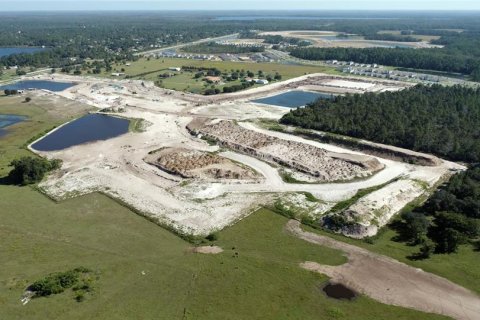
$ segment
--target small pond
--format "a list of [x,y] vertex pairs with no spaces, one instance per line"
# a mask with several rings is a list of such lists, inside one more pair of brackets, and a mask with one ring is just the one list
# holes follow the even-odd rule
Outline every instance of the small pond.
[[28,80],[26,81],[21,81],[14,83],[2,86],[0,88],[2,91],[7,89],[12,90],[18,90],[39,89],[43,89],[56,92],[62,91],[71,87],[75,85],[75,83],[59,82],[54,81],[32,80]]
[[80,144],[113,138],[128,132],[130,120],[99,114],[90,114],[73,121],[63,126],[32,145],[33,149],[41,151],[51,151],[60,150]]
[[28,54],[37,52],[45,50],[44,48],[36,47],[0,47],[0,57],[16,54],[26,53]]
[[350,300],[354,299],[357,295],[356,292],[341,284],[331,283],[329,282],[324,286],[322,290],[324,291],[327,296],[336,299],[345,299]]
[[26,118],[25,116],[13,115],[4,114],[0,114],[0,137],[3,135],[5,135],[7,131],[3,129],[14,124],[24,121]]
[[289,108],[293,108],[302,107],[309,103],[316,101],[318,99],[331,99],[333,95],[328,93],[302,91],[296,90],[298,91],[291,91],[279,94],[274,96],[253,100],[252,102],[272,105]]

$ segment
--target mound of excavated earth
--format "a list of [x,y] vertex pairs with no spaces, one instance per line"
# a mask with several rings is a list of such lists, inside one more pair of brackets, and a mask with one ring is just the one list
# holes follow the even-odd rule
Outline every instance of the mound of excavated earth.
[[319,181],[329,182],[334,181],[344,181],[366,177],[379,170],[383,169],[383,165],[375,158],[367,156],[359,156],[350,154],[332,153],[312,145],[294,141],[285,140],[241,127],[231,121],[214,121],[209,122],[196,121],[189,124],[188,129],[194,134],[200,134],[210,139],[216,140],[223,146],[258,158],[267,161],[274,162],[318,178]]
[[212,153],[189,149],[179,148],[164,148],[148,154],[144,161],[172,174],[178,175],[184,178],[196,178],[206,180],[228,179],[245,180],[251,180],[257,178],[256,173],[250,168],[243,166],[216,154]]

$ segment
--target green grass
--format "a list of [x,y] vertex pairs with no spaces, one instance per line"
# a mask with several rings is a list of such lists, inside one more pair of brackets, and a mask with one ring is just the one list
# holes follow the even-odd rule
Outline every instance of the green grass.
[[[287,219],[266,210],[261,210],[234,226],[219,233],[217,243],[226,251],[216,256],[193,254],[188,251],[190,244],[100,194],[94,194],[56,204],[39,193],[27,187],[0,186],[0,222],[1,260],[0,269],[0,318],[9,319],[157,319],[333,319],[332,314],[342,314],[341,319],[438,319],[442,318],[405,309],[383,305],[365,297],[361,297],[353,302],[344,302],[328,299],[321,292],[320,287],[327,279],[322,276],[299,269],[298,263],[307,260],[333,265],[342,264],[346,259],[337,251],[313,245],[288,235],[283,229]],[[74,300],[74,293],[69,291],[47,298],[39,298],[22,307],[19,298],[28,284],[51,273],[70,269],[82,265],[100,274],[93,293],[81,304]]]
[[[123,67],[125,75],[138,79],[152,81],[162,80],[161,86],[167,89],[173,89],[179,91],[186,91],[196,93],[202,92],[206,88],[210,88],[210,86],[200,79],[194,79],[195,72],[173,72],[168,70],[169,67],[175,67],[190,66],[208,68],[216,68],[224,72],[231,72],[231,70],[248,70],[257,74],[259,70],[263,71],[265,75],[275,75],[278,71],[282,76],[282,81],[307,74],[323,72],[326,73],[337,73],[335,68],[324,66],[302,65],[296,65],[276,63],[235,62],[221,61],[205,61],[186,59],[169,58],[151,59],[140,58],[138,61],[132,62],[130,66],[122,65],[113,65],[114,70],[111,72],[104,72],[97,76],[113,78],[119,78],[110,76],[112,72],[120,72]],[[240,84],[239,80],[235,81],[227,82],[223,85],[218,85],[214,87],[221,89],[225,86],[230,86]],[[171,78],[162,79],[157,76],[166,72],[177,74]]]

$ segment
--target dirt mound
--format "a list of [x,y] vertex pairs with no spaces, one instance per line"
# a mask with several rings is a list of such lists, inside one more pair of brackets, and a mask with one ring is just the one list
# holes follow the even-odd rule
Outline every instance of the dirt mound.
[[383,168],[377,159],[368,156],[358,157],[354,159],[350,156],[341,154],[332,154],[323,149],[307,144],[299,142],[281,139],[276,137],[246,129],[238,125],[231,121],[214,121],[203,125],[198,122],[193,123],[188,127],[191,132],[195,134],[201,134],[210,139],[216,140],[222,145],[229,148],[267,161],[274,162],[287,167],[306,173],[315,177],[320,181],[343,181],[358,178],[366,177]]
[[178,175],[184,178],[196,178],[208,180],[215,179],[225,179],[248,180],[256,179],[258,177],[253,170],[245,166],[243,166],[216,154],[194,150],[179,148],[164,148],[150,153],[144,160],[148,163],[156,166],[163,170],[173,174]]

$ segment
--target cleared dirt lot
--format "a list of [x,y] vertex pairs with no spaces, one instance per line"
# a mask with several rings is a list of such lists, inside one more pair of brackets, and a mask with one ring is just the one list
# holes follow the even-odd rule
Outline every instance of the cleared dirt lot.
[[[380,185],[397,178],[409,180],[418,179],[432,185],[452,168],[459,168],[454,164],[443,161],[436,166],[417,166],[373,156],[326,144],[319,143],[291,135],[259,128],[252,123],[243,120],[263,118],[277,119],[289,109],[250,103],[252,98],[312,85],[321,86],[337,92],[354,92],[379,91],[388,88],[402,88],[402,84],[385,81],[362,81],[358,79],[316,74],[242,92],[211,97],[180,93],[155,87],[152,83],[139,81],[101,80],[85,77],[55,76],[55,80],[76,81],[78,85],[56,94],[99,109],[122,110],[121,117],[144,119],[149,124],[143,132],[131,132],[109,140],[80,145],[54,152],[40,153],[49,158],[63,159],[63,169],[40,185],[48,195],[58,199],[64,199],[96,191],[100,191],[122,201],[141,214],[182,233],[204,235],[232,224],[262,205],[270,203],[275,196],[283,193],[310,192],[325,203],[325,211],[337,202],[350,198],[360,189]],[[318,150],[332,160],[345,163],[354,159],[369,159],[380,164],[384,169],[351,182],[313,184],[287,183],[282,180],[279,170],[285,167],[283,163],[269,164],[244,154],[210,145],[205,141],[190,134],[186,127],[194,119],[201,120],[214,118],[219,122],[223,120],[237,121],[239,130],[263,137],[265,141],[282,141],[281,145],[264,146],[269,153],[281,151],[286,155],[296,154],[299,161],[307,162],[305,166],[315,168],[321,167],[321,158],[313,155]],[[144,162],[149,153],[163,148],[171,148],[199,154],[221,151],[218,155],[239,163],[243,168],[257,172],[261,179],[203,179],[198,176],[183,177],[173,170],[164,170]],[[401,204],[385,199],[391,202],[392,215]],[[418,190],[413,190],[408,195],[413,198],[419,196]],[[302,151],[295,152],[295,146],[306,146]],[[383,201],[381,194],[370,201]],[[325,174],[330,175],[334,172],[327,168]],[[339,160],[339,154],[345,158]]]
[[322,265],[309,261],[301,263],[301,267],[314,272],[318,272],[327,275],[334,281],[340,283],[383,303],[411,308],[422,311],[440,314],[463,320],[476,320],[480,312],[480,298],[472,292],[445,279],[412,267],[387,257],[373,253],[364,249],[306,231],[302,230],[298,221],[290,220],[286,227],[287,231],[304,240],[312,243],[344,251],[347,255],[348,263],[335,267]]
[[353,35],[348,38],[336,38],[338,32],[322,31],[280,31],[276,32],[264,32],[259,35],[280,35],[284,37],[292,37],[310,41],[314,47],[346,47],[359,48],[382,47],[393,47],[395,46],[415,48],[422,48],[439,47],[431,44],[428,41],[412,42],[381,41],[379,40],[366,40],[362,37]]

